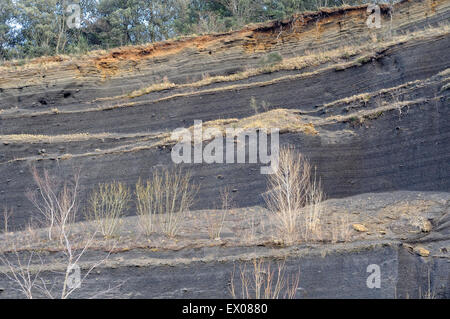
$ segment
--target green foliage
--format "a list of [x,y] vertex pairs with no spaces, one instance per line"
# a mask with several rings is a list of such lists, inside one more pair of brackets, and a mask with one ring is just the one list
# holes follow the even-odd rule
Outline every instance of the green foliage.
[[12,0],[2,0],[0,3],[0,59],[4,59],[9,58],[9,53],[8,46],[13,45],[12,41],[12,27],[7,23],[10,23],[13,17],[14,10]]

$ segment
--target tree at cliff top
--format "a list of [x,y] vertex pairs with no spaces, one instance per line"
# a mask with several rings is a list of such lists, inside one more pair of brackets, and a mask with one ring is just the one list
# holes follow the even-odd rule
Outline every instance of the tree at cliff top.
[[[0,0],[0,59],[19,58],[58,54],[82,53],[92,49],[106,48],[160,41],[180,35],[220,32],[238,28],[249,23],[283,18],[296,12],[316,9],[321,6],[336,6],[344,4],[357,4],[360,0],[347,1],[343,0]],[[67,22],[70,14],[67,10],[68,5],[74,3],[80,4],[81,28],[69,28]]]

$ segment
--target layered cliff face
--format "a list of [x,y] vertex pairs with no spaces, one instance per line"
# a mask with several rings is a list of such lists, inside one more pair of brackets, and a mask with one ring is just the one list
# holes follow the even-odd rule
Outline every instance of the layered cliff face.
[[[391,7],[381,6],[381,28],[367,28],[367,6],[325,10],[296,16],[289,20],[251,26],[235,32],[186,38],[143,46],[95,52],[79,57],[62,56],[36,59],[22,65],[17,62],[6,63],[1,67],[0,88],[0,174],[3,179],[0,190],[3,203],[14,208],[15,225],[24,225],[29,218],[30,205],[23,193],[32,186],[29,166],[45,167],[64,175],[73,167],[82,167],[82,181],[85,194],[96,183],[119,180],[133,185],[139,177],[147,177],[152,168],[169,163],[172,144],[164,142],[173,129],[193,126],[194,120],[211,121],[226,119],[254,121],[257,112],[260,126],[282,128],[281,143],[294,145],[309,157],[317,169],[328,197],[340,197],[367,192],[401,189],[449,191],[450,160],[448,91],[450,1],[404,1]],[[195,181],[201,184],[196,208],[208,208],[221,187],[228,186],[236,190],[236,201],[239,206],[249,206],[263,202],[260,195],[266,188],[264,175],[259,174],[259,166],[246,164],[220,165],[197,164],[192,166]],[[313,127],[313,131],[293,130],[284,124],[293,121]]]
[[[260,173],[261,164],[183,164],[200,188],[193,209],[209,209],[185,216],[186,232],[177,240],[155,235],[149,239],[133,233],[136,223],[133,217],[125,218],[116,253],[90,282],[95,284],[100,277],[102,286],[116,278],[130,281],[111,296],[140,297],[227,297],[229,276],[236,262],[258,257],[287,257],[288,272],[294,273],[299,266],[305,270],[304,297],[399,297],[416,296],[432,275],[438,297],[448,298],[449,202],[450,180],[450,35],[450,0],[425,1],[411,0],[380,8],[381,28],[369,28],[367,6],[330,9],[297,15],[288,20],[249,26],[242,30],[227,33],[190,37],[142,46],[92,52],[84,56],[45,57],[25,62],[6,62],[0,68],[0,202],[10,208],[9,229],[21,229],[39,216],[24,193],[35,188],[30,168],[47,169],[54,175],[69,177],[77,167],[81,170],[80,205],[87,206],[87,196],[98,183],[120,181],[133,187],[139,178],[148,178],[155,169],[173,165],[171,153],[174,143],[170,135],[176,128],[192,128],[196,119],[205,125],[223,130],[231,127],[280,128],[280,144],[293,146],[309,158],[329,200],[325,202],[324,219],[347,216],[347,224],[362,223],[369,229],[363,232],[353,229],[348,243],[337,244],[328,238],[309,247],[279,247],[265,230],[271,224],[266,210],[253,205],[262,205],[268,177]],[[209,241],[206,222],[210,209],[217,208],[220,190],[229,186],[237,209],[227,218],[221,241]],[[11,242],[20,243],[21,250],[58,250],[58,243],[45,241],[45,230],[1,235],[0,252],[11,252]],[[366,265],[369,260],[382,265],[385,281],[381,290],[365,290]],[[50,278],[58,267],[59,252],[51,252],[43,273]],[[85,263],[98,258],[98,251],[112,244],[110,239],[98,238]],[[13,297],[12,284],[0,278],[0,295]],[[244,242],[246,230],[257,216],[258,224],[251,242]],[[413,218],[430,224],[430,229],[416,229],[409,224]],[[79,223],[74,229],[76,237],[90,227]],[[333,224],[326,223],[326,236],[331,236]],[[132,205],[127,213],[134,216],[137,210]],[[355,273],[361,274],[362,281],[353,281]],[[86,298],[89,289],[75,294]],[[417,246],[423,246],[428,255],[416,250]],[[4,219],[0,217],[0,229],[4,227]]]

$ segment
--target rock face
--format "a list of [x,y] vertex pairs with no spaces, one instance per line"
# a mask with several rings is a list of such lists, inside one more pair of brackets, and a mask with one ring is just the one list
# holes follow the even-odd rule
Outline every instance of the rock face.
[[[373,191],[408,190],[449,191],[450,183],[449,70],[450,62],[448,26],[450,1],[422,1],[412,0],[381,8],[381,29],[368,29],[366,6],[327,10],[299,15],[289,20],[253,26],[230,33],[187,38],[144,46],[94,52],[82,57],[56,57],[36,59],[22,66],[12,63],[1,66],[0,85],[0,173],[3,181],[0,185],[1,201],[14,209],[13,225],[20,228],[30,220],[31,205],[23,193],[33,185],[29,167],[48,168],[55,174],[68,175],[74,166],[82,168],[83,195],[99,182],[118,180],[133,185],[139,177],[146,178],[154,167],[169,164],[172,144],[161,143],[161,137],[177,128],[193,126],[194,120],[245,119],[255,114],[252,99],[256,104],[258,113],[281,109],[292,111],[297,120],[314,127],[315,135],[288,129],[280,134],[281,144],[291,144],[307,155],[316,167],[328,197],[341,197]],[[259,165],[250,164],[190,164],[195,181],[201,186],[195,208],[210,208],[220,189],[226,185],[235,190],[235,200],[238,207],[263,203],[261,195],[266,189],[265,177],[259,173]],[[277,64],[267,64],[271,54],[283,60]]]
[[[12,208],[9,229],[20,229],[38,217],[24,193],[34,187],[30,165],[66,177],[77,167],[81,168],[81,202],[84,206],[90,190],[100,182],[123,181],[132,187],[139,178],[147,178],[155,168],[172,165],[170,133],[175,129],[192,127],[196,119],[212,126],[279,127],[281,144],[296,147],[310,159],[329,199],[327,215],[346,211],[351,216],[348,227],[356,241],[282,247],[276,242],[251,246],[231,243],[238,233],[229,228],[220,240],[205,244],[199,236],[189,245],[162,240],[169,248],[145,241],[115,254],[89,277],[73,297],[90,297],[114,283],[120,285],[107,296],[141,298],[229,298],[230,279],[236,265],[254,258],[285,258],[286,273],[293,276],[300,270],[300,285],[294,297],[389,298],[426,297],[449,298],[449,259],[450,123],[449,95],[450,91],[450,0],[412,0],[381,7],[381,29],[367,28],[367,6],[332,9],[298,15],[288,20],[250,26],[230,33],[186,38],[143,46],[93,52],[81,57],[49,57],[36,59],[22,65],[13,61],[0,66],[0,203]],[[230,186],[236,206],[245,207],[262,204],[267,181],[258,164],[182,164],[192,171],[194,182],[200,185],[194,208],[216,208],[220,188]],[[52,281],[58,268],[61,252],[49,250],[41,275]],[[368,287],[369,265],[378,265],[381,273],[381,287]],[[0,298],[19,297],[12,283],[0,277]],[[22,258],[30,249],[46,250],[35,242],[36,231],[28,235]],[[6,242],[22,234],[1,234],[0,249],[12,255]],[[101,248],[87,252],[86,263],[98,260]],[[135,215],[135,207],[130,207],[128,214]],[[0,217],[0,230],[5,226]]]
[[[240,271],[244,269],[253,275],[253,260],[264,260],[264,268],[270,263],[273,271],[278,271],[277,265],[281,264],[290,285],[294,283],[292,279],[299,275],[299,284],[295,292],[296,298],[450,298],[450,273],[449,254],[445,249],[450,248],[450,195],[446,193],[398,191],[398,192],[363,194],[341,199],[332,199],[325,202],[328,211],[341,212],[346,209],[354,216],[355,211],[373,234],[354,231],[354,235],[363,237],[350,242],[326,243],[313,243],[305,245],[283,246],[260,243],[256,245],[232,245],[231,232],[224,232],[222,242],[210,241],[204,246],[183,243],[187,236],[181,236],[175,241],[181,245],[172,249],[159,249],[153,237],[147,248],[122,249],[110,255],[108,259],[92,272],[71,297],[87,298],[97,295],[104,298],[231,298],[231,281],[239,298],[241,289]],[[50,249],[42,258],[33,260],[41,269],[40,277],[55,285],[54,292],[59,291],[63,275],[62,253]],[[432,221],[433,227],[429,233],[403,231],[398,226],[404,216],[399,216],[399,211],[412,210],[420,211]],[[23,297],[13,282],[0,275],[0,298],[19,298]],[[80,261],[83,276],[94,263],[104,258],[107,253],[99,249],[93,249]],[[381,236],[375,232],[378,226],[386,230],[385,235]],[[17,257],[12,253],[6,253],[13,263]],[[7,238],[0,235],[0,252],[4,246],[2,240]],[[0,263],[0,271],[6,271],[5,266]],[[27,260],[26,250],[20,258]],[[40,292],[36,291],[35,297],[40,297]]]

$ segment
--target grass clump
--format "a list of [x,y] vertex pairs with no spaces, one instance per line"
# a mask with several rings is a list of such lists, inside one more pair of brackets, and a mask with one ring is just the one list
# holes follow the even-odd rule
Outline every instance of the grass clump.
[[99,229],[103,236],[108,237],[112,237],[117,234],[121,224],[121,220],[127,208],[130,201],[130,192],[128,187],[124,184],[120,182],[113,182],[111,183],[99,184],[96,189],[92,193],[90,199],[90,209],[88,212],[87,219],[91,220],[98,224]]
[[197,187],[191,184],[191,176],[190,172],[183,173],[182,169],[165,169],[161,171],[154,171],[152,178],[148,180],[144,183],[140,178],[136,185],[136,203],[139,228],[147,235],[151,234],[157,226],[166,236],[175,237],[179,232],[184,214],[189,210],[193,203],[194,197],[197,191]]
[[273,215],[275,222],[275,236],[280,240],[286,244],[291,244],[300,240],[308,241],[321,239],[321,227],[320,222],[322,207],[322,203],[324,196],[320,182],[316,181],[315,173],[313,176],[310,163],[302,154],[292,149],[285,147],[280,150],[278,170],[273,174],[269,175],[268,180],[268,191],[264,196],[268,209]]
[[221,211],[219,215],[214,217],[209,214],[206,217],[208,232],[209,238],[213,240],[220,240],[225,220],[228,214],[231,207],[231,200],[230,189],[227,187],[220,191],[220,197],[222,202],[221,207]]
[[286,269],[285,261],[277,262],[276,267],[273,267],[269,260],[267,263],[262,257],[251,261],[240,266],[239,279],[236,283],[234,270],[230,282],[230,293],[233,299],[294,299],[299,285],[300,274],[299,270],[296,274],[288,275]]
[[166,78],[165,77],[162,83],[157,83],[139,90],[136,90],[128,94],[129,99],[130,98],[135,98],[148,94],[152,92],[157,92],[169,89],[174,88],[177,86],[176,84],[171,82]]

